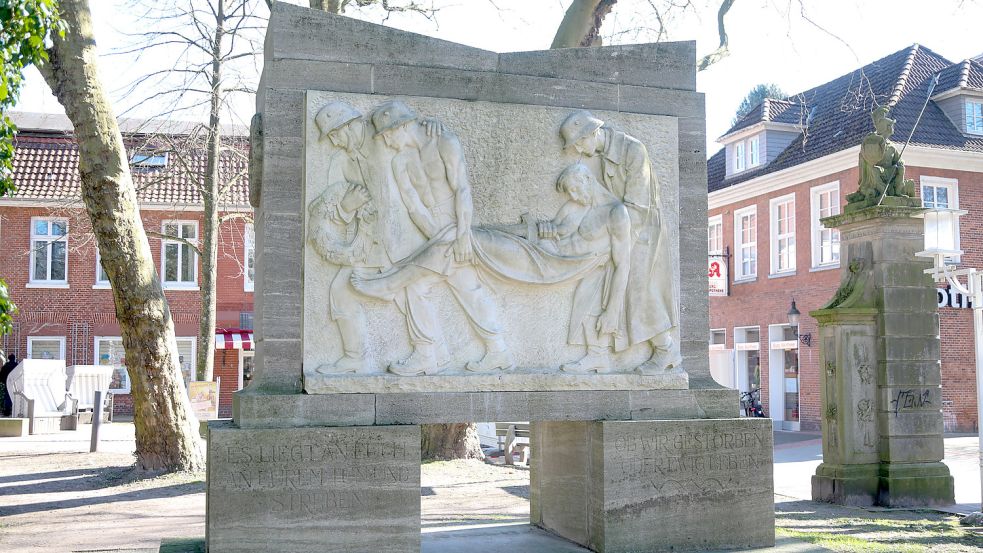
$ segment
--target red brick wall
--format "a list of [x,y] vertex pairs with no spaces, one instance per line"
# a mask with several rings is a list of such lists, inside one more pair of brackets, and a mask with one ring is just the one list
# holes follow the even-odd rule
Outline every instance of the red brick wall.
[[[94,338],[98,336],[120,336],[111,289],[93,289],[96,276],[96,247],[85,213],[77,209],[10,206],[5,204],[0,209],[0,275],[7,281],[12,298],[21,310],[16,317],[17,335],[6,337],[7,349],[25,356],[28,336],[65,336],[67,364],[95,363]],[[246,220],[235,216],[221,225],[217,289],[217,327],[239,327],[239,313],[253,311],[253,293],[244,291],[242,264]],[[29,250],[31,217],[66,217],[69,223],[67,289],[29,287]],[[192,290],[165,290],[178,338],[198,336],[201,303],[199,292]],[[201,212],[193,210],[166,211],[144,210],[141,215],[147,232],[161,232],[163,220],[196,220],[201,227]],[[231,410],[231,388],[238,380],[223,377],[221,401],[226,412]],[[128,395],[121,395],[115,398],[116,412],[125,414],[133,411]],[[150,235],[149,240],[154,263],[160,268],[161,239]],[[88,323],[88,338],[73,341],[72,323]],[[238,354],[231,352],[236,364],[234,375],[238,369]],[[215,357],[221,360],[221,351]]]
[[[731,285],[730,297],[710,297],[710,328],[727,330],[727,349],[734,349],[734,327],[760,326],[761,336],[762,403],[768,413],[770,394],[769,383],[768,324],[787,324],[787,314],[793,296],[801,314],[799,335],[811,334],[813,346],[799,345],[800,397],[800,420],[802,430],[818,430],[820,421],[818,328],[816,321],[807,313],[820,307],[831,298],[839,283],[839,269],[812,271],[810,188],[839,180],[842,206],[845,196],[856,189],[857,169],[850,169],[807,181],[764,195],[710,210],[709,216],[722,215],[724,246],[729,246],[734,256],[734,212],[750,205],[757,205],[758,273],[756,280]],[[948,431],[973,432],[977,425],[975,366],[971,309],[941,308],[940,312],[942,348],[943,407]],[[958,179],[959,208],[970,210],[961,223],[961,244],[966,253],[962,261],[965,266],[983,268],[983,174],[960,171],[915,168],[909,167],[907,175],[918,183],[923,175]],[[796,202],[796,273],[792,276],[769,278],[770,252],[770,199],[794,193]],[[731,280],[736,259],[731,257]]]

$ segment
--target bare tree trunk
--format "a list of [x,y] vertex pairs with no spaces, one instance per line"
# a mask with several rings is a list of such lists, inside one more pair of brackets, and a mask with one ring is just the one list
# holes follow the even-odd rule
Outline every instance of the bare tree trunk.
[[40,66],[41,72],[73,123],[80,152],[81,191],[105,269],[112,286],[116,310],[124,347],[134,406],[137,466],[147,470],[198,470],[204,468],[204,460],[197,436],[197,426],[180,373],[173,323],[138,210],[137,200],[120,131],[98,77],[95,42],[87,0],[61,0],[60,10],[69,28],[63,37],[54,36],[48,62]]
[[202,271],[200,284],[202,306],[198,341],[196,371],[198,380],[213,381],[216,319],[216,278],[219,222],[218,215],[218,202],[220,198],[220,183],[219,164],[221,149],[221,136],[220,113],[222,102],[222,42],[224,34],[225,9],[225,0],[218,0],[216,8],[216,24],[212,46],[212,62],[210,106],[206,160],[206,173],[201,192],[204,207],[201,252]]
[[310,7],[313,9],[324,11],[329,13],[340,14],[340,10],[341,0],[310,0]]
[[567,10],[551,45],[551,49],[596,46],[601,45],[600,28],[606,15],[610,13],[618,0],[574,0]]
[[482,459],[484,456],[480,446],[476,425],[467,423],[458,423],[454,424],[440,424],[422,425],[421,429],[422,439],[422,458],[427,459],[445,460],[450,459]]

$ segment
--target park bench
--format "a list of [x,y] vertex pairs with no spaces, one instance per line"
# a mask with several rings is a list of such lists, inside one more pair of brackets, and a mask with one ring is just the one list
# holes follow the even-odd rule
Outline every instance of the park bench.
[[104,422],[112,419],[113,396],[109,391],[114,367],[106,365],[72,365],[67,368],[67,383],[66,388],[73,399],[77,400],[80,415],[86,419],[82,422],[91,422],[87,416],[95,417],[95,392],[99,390],[103,391],[103,406],[102,414]]
[[64,360],[51,360],[25,359],[18,364],[8,377],[8,386],[12,400],[14,417],[28,418],[29,434],[53,433],[63,429],[75,429],[77,425],[77,402],[65,389],[67,378]]
[[498,442],[503,451],[504,461],[506,465],[514,465],[514,460],[513,455],[518,450],[521,463],[528,464],[530,441],[530,426],[528,422],[500,422],[495,424]]

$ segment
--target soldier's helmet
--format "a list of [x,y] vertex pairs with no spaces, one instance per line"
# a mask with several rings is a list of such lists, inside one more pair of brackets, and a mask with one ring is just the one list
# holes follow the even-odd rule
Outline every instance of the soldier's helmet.
[[315,117],[315,121],[320,133],[320,138],[326,137],[329,133],[362,116],[362,114],[349,104],[341,101],[333,101],[323,106],[317,113]]
[[563,148],[569,148],[579,140],[584,137],[594,132],[603,125],[603,121],[595,117],[588,111],[581,110],[570,114],[561,125],[560,130],[560,135],[564,142]]
[[378,106],[373,112],[371,116],[372,123],[376,130],[375,136],[378,136],[386,131],[400,126],[417,118],[415,112],[401,101],[395,100],[390,100]]

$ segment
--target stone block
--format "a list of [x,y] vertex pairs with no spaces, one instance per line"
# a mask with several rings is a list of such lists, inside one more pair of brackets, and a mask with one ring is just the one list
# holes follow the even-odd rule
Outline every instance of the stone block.
[[945,464],[939,462],[933,463],[899,464],[892,463],[880,465],[878,504],[886,507],[951,506],[954,502],[954,480]]
[[924,337],[936,337],[939,333],[939,318],[937,313],[928,313],[915,315],[911,314],[894,312],[878,315],[878,321],[880,332],[884,335],[896,337],[907,337],[911,336]]
[[689,91],[622,85],[620,89],[620,110],[629,112],[659,115],[672,115],[682,118],[696,118],[702,120],[704,109],[704,94]]
[[26,418],[0,418],[0,437],[23,437],[29,435],[29,420]]
[[297,137],[265,137],[264,142],[263,187],[261,191],[261,204],[265,211],[277,213],[301,213],[303,198],[303,161],[302,157],[303,147],[303,140]]
[[[536,497],[533,522],[550,531],[602,553],[741,548],[774,545],[774,526],[771,421],[763,419],[716,419],[712,420],[563,423],[534,425],[537,449],[533,469],[538,472],[531,497]],[[714,520],[714,529],[709,532],[705,521]]]
[[879,453],[882,463],[911,463],[940,462],[944,457],[944,443],[941,433],[934,435],[918,435],[908,436],[904,435],[882,436],[879,445]]
[[276,340],[260,338],[256,343],[256,350],[254,362],[254,380],[250,387],[255,387],[269,393],[296,393],[302,391],[302,367],[301,344],[299,339]]
[[940,386],[934,385],[928,385],[920,386],[912,384],[894,386],[881,386],[878,390],[878,401],[879,411],[887,414],[898,415],[913,412],[940,412],[942,395]]
[[299,89],[285,89],[277,87],[268,89],[266,93],[264,111],[264,138],[302,138],[304,134],[304,120],[305,108],[304,104],[305,92]]
[[902,413],[882,412],[878,414],[880,431],[892,436],[931,435],[940,435],[944,432],[942,415],[939,408],[933,410],[919,411],[907,411]]
[[274,38],[265,49],[273,59],[291,59],[369,63],[385,60],[394,63],[427,67],[450,67],[481,71],[494,71],[498,63],[497,53],[350,18],[277,1],[272,10],[268,32]]
[[307,89],[328,89],[340,92],[371,93],[373,89],[374,64],[370,63],[359,63],[290,59],[279,59],[272,63],[268,72],[269,80],[280,88],[306,90]]
[[919,263],[906,262],[902,263],[884,263],[880,272],[880,281],[884,287],[900,287],[923,286],[927,285],[931,281],[926,281],[929,277],[922,272],[927,267]]
[[936,313],[938,306],[937,293],[934,287],[886,287],[882,289],[877,299],[878,307],[882,309],[884,313],[929,314]]
[[241,429],[226,423],[214,423],[209,427],[206,505],[206,533],[209,553],[290,553],[367,551],[401,553],[420,549],[420,432],[417,426],[384,427]]
[[560,78],[674,89],[695,90],[695,42],[662,42],[653,44],[646,44],[562,49],[526,52],[499,53],[498,70],[502,72],[545,77]]
[[941,358],[941,342],[937,335],[927,336],[900,336],[891,335],[878,337],[879,358],[887,362],[896,361],[908,362],[913,361],[933,361]]
[[896,361],[881,361],[878,365],[878,381],[887,386],[912,386],[916,387],[925,386],[941,386],[940,360],[918,361]]
[[863,464],[836,465],[824,462],[817,469],[816,474],[811,477],[812,500],[844,505],[861,506],[871,506],[876,503],[879,483],[878,477],[879,463]]
[[342,394],[327,396],[312,396],[301,394],[276,394],[253,389],[252,386],[233,394],[233,417],[240,428],[260,428],[322,426],[367,426],[375,424],[375,396],[371,394]]
[[646,420],[705,419],[725,419],[739,416],[740,405],[738,391],[726,388],[698,389],[675,391],[630,392],[629,399],[632,420]]

